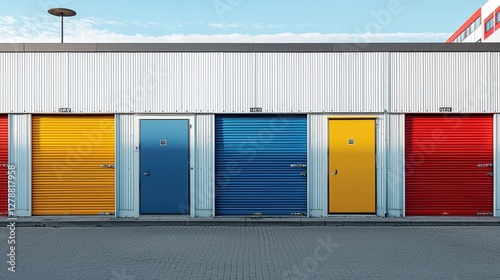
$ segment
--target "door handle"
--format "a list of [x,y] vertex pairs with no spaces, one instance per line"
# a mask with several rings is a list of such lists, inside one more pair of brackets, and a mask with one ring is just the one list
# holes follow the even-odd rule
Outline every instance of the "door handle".
[[150,176],[150,171],[148,170],[142,174],[145,176]]
[[338,174],[338,170],[337,169],[331,173],[333,174],[331,175],[337,175]]

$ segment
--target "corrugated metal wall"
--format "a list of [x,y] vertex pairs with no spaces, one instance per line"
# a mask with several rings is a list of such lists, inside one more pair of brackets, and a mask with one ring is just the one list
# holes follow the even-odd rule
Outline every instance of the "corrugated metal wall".
[[69,106],[76,112],[183,112],[182,102],[183,96],[181,81],[182,54],[178,53],[69,53],[69,86],[71,94]]
[[117,208],[116,217],[139,217],[139,188],[135,186],[138,174],[138,170],[134,168],[135,159],[134,158],[136,151],[134,145],[134,115],[117,115],[116,118],[116,160],[117,164],[116,169],[117,182],[116,187],[116,210]]
[[307,178],[308,182],[308,214],[312,217],[322,217],[327,216],[328,198],[328,128],[327,116],[321,114],[308,114],[308,147],[307,156],[308,166],[307,170],[308,174]]
[[395,53],[391,54],[391,98],[392,112],[439,112],[439,107],[452,107],[453,112],[491,112],[500,108],[494,106],[495,94],[490,91],[492,58],[491,54],[487,53]]
[[[454,112],[483,112],[500,111],[500,101],[494,92],[498,92],[500,59],[497,53],[460,52],[362,53],[282,53],[236,52],[172,53],[138,52],[128,53],[114,52],[28,53],[0,53],[0,90],[6,94],[7,102],[0,104],[0,113],[57,112],[59,108],[71,108],[73,112],[98,113],[120,112],[193,113],[235,113],[248,112],[250,107],[262,107],[264,112],[384,112],[438,112],[440,107],[452,107]],[[393,97],[387,99],[388,91]]]
[[256,106],[262,107],[265,112],[382,112],[386,106],[385,101],[385,95],[387,90],[388,60],[388,53],[256,53]]
[[494,167],[493,171],[494,177],[493,176],[494,182],[494,217],[500,217],[500,115],[495,113],[494,118],[494,129],[493,136],[494,140],[493,153],[493,167]]
[[[494,171],[494,217],[500,217],[500,136],[500,115],[496,114],[494,117]],[[494,102],[495,110],[496,112],[500,107],[500,53],[491,53],[492,69],[491,73],[492,81],[490,85],[490,90],[491,94],[493,94],[495,98]]]
[[222,113],[248,112],[250,107],[254,107],[254,97],[255,93],[254,88],[254,58],[255,54],[251,53],[186,53],[182,55],[182,93],[183,98],[182,111],[188,112],[211,113],[217,112]]
[[387,144],[389,140],[389,134],[387,133],[389,120],[388,113],[383,115],[379,115],[376,121],[376,140],[375,138],[376,144],[376,215],[382,217],[386,215],[387,209]]
[[18,98],[20,97],[18,88],[19,84],[19,58],[23,54],[11,53],[0,53],[0,97],[1,95],[4,102],[0,102],[0,112],[8,113],[11,112],[17,112],[21,109],[18,107]]
[[16,216],[31,216],[31,115],[25,114],[19,115],[13,114],[9,116],[9,163],[16,166],[16,210],[15,212]]
[[[18,92],[14,92],[10,95],[17,98],[17,100],[14,112],[23,113],[27,112],[46,113],[58,112],[58,108],[67,108],[69,104],[68,101],[69,94],[68,87],[68,53],[26,53],[22,55],[18,55],[17,66],[19,73],[18,79],[19,83],[18,88]],[[92,100],[93,104],[101,103],[100,99]]]
[[194,206],[194,214],[192,211],[190,215],[197,217],[213,217],[214,212],[215,173],[214,160],[215,151],[214,132],[214,115],[200,115],[195,115],[195,161],[194,165],[195,171],[195,183]]
[[493,104],[495,113],[500,111],[500,53],[491,53],[491,71],[490,76],[491,74],[490,92],[494,97]]
[[385,154],[387,165],[386,188],[387,196],[386,194],[387,204],[387,216],[392,217],[400,217],[403,215],[404,203],[404,178],[405,170],[404,166],[405,136],[405,124],[404,126],[405,116],[402,114],[389,114],[386,120],[387,142],[387,146]]

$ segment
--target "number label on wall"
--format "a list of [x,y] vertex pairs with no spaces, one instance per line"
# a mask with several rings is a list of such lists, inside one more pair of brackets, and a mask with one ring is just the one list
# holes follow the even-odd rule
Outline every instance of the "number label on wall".
[[64,113],[70,113],[71,112],[71,108],[59,108],[59,112]]
[[262,107],[251,107],[250,110],[250,112],[262,112]]
[[439,112],[452,112],[452,107],[440,107],[439,110]]

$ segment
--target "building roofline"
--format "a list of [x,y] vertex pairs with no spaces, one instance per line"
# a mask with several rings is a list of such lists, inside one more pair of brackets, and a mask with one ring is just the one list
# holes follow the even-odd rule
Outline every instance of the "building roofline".
[[500,51],[500,43],[483,43],[479,44],[471,43],[454,44],[442,43],[63,43],[0,43],[0,52],[496,52]]

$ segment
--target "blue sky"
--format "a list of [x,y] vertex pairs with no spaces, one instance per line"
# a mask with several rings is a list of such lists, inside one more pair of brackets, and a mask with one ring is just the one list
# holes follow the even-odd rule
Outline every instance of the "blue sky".
[[60,42],[60,23],[59,19],[46,13],[49,8],[60,7],[71,8],[77,12],[77,16],[65,19],[65,43],[90,42],[360,42],[443,42],[474,12],[487,0],[272,0],[125,0],[0,0],[0,42]]

